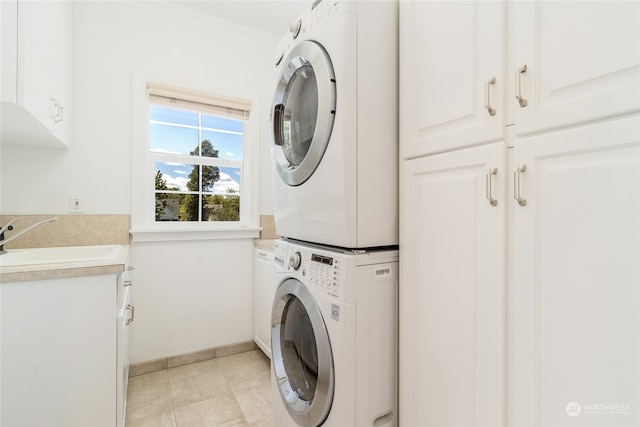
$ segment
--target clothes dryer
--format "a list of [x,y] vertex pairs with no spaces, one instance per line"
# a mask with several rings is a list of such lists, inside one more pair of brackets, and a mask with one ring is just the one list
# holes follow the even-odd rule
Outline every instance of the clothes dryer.
[[315,0],[303,13],[278,45],[275,58],[276,67],[275,90],[271,118],[271,151],[272,155],[274,212],[277,232],[283,236],[305,241],[345,248],[363,248],[398,245],[398,211],[397,40],[397,1],[383,1]]
[[271,335],[272,347],[272,387],[277,426],[396,426],[398,422],[397,407],[397,327],[398,251],[335,251],[325,247],[286,240],[277,240],[274,249],[274,276],[278,285],[273,306]]

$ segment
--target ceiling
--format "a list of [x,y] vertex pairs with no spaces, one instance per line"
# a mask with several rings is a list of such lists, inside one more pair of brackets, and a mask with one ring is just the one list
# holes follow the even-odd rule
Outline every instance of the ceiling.
[[312,0],[207,0],[175,0],[174,2],[192,9],[243,25],[277,36],[283,36],[288,30],[292,21],[299,16],[304,9],[310,4]]

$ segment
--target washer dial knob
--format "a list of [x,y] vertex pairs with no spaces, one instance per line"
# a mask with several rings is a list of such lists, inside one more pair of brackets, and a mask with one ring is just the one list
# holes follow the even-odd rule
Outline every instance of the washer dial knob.
[[289,261],[289,266],[293,268],[296,272],[299,268],[301,264],[301,256],[300,252],[296,252],[290,256]]

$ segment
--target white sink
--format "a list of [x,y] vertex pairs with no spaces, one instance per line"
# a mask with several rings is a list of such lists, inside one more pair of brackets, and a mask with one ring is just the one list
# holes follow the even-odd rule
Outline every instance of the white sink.
[[0,267],[8,267],[47,264],[72,263],[98,261],[105,261],[117,258],[121,249],[121,245],[98,245],[96,246],[51,247],[49,248],[39,248],[19,249],[9,250],[5,253],[0,255]]

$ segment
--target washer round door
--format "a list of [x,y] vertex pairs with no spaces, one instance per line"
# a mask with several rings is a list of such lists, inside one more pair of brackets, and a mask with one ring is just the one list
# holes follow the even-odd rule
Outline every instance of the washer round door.
[[304,41],[294,47],[282,63],[278,72],[272,115],[272,156],[275,168],[282,180],[291,187],[303,184],[316,170],[327,148],[333,127],[336,107],[336,92],[334,71],[329,56],[322,46],[312,41]]
[[276,292],[272,314],[272,362],[280,395],[288,412],[295,422],[302,426],[319,426],[325,421],[330,411],[334,393],[334,372],[333,357],[328,333],[321,313],[312,295],[302,283],[295,279],[288,279],[281,283]]

